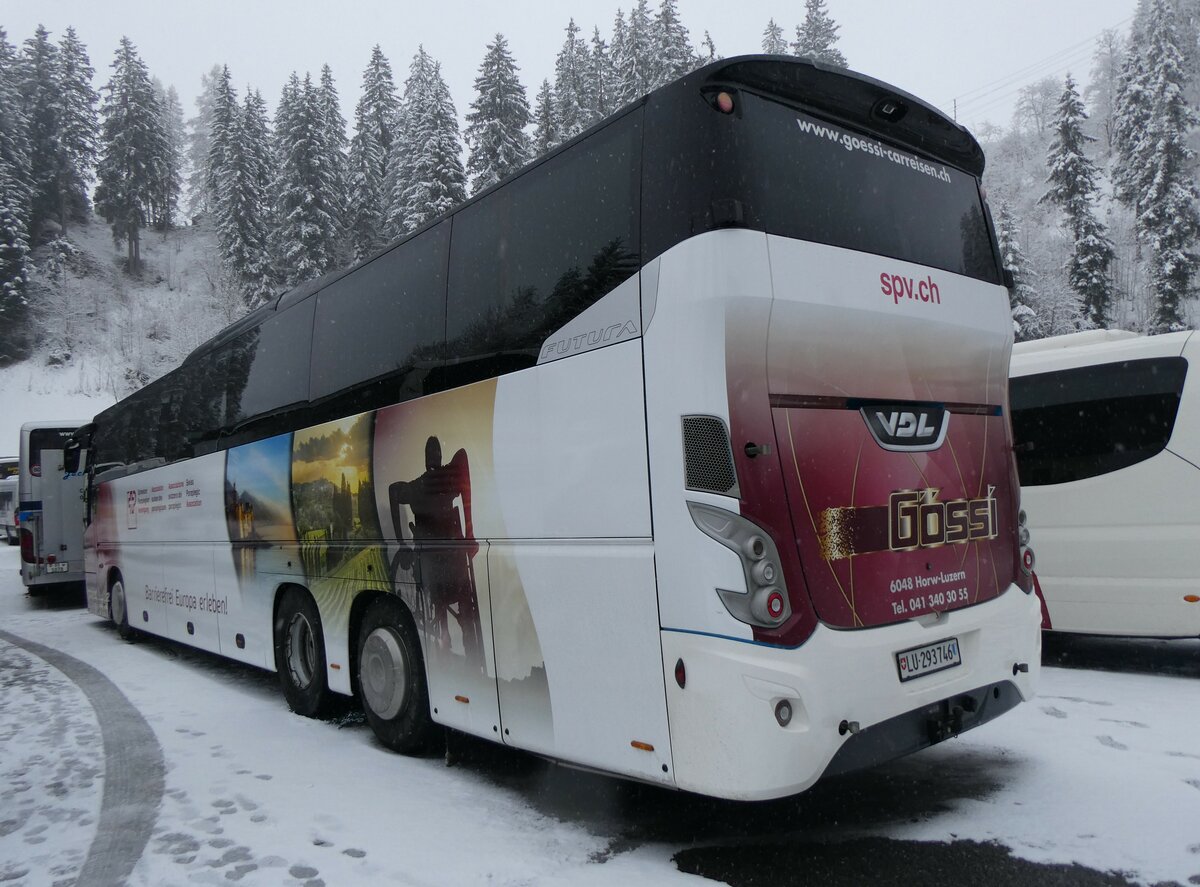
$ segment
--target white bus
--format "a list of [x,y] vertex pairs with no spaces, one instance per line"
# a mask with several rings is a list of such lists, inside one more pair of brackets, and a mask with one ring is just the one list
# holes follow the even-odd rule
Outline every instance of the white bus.
[[64,446],[84,420],[28,422],[21,427],[18,490],[18,516],[22,582],[31,593],[49,586],[79,586],[84,580],[83,548],[85,473],[77,468],[72,472],[64,471]]
[[16,513],[17,505],[19,462],[18,457],[0,458],[0,529],[4,534],[6,543],[13,546],[18,542]]
[[435,723],[599,771],[716,796],[757,800],[801,792],[819,778],[917,750],[994,718],[1033,694],[1039,667],[1039,609],[1018,541],[1018,492],[1004,382],[1013,337],[1000,261],[979,186],[984,157],[971,135],[922,101],[863,76],[783,57],[745,57],[718,61],[648,95],[500,184],[357,266],[291,290],[195,350],[178,369],[104,412],[79,437],[94,459],[88,538],[88,606],[126,632],[147,631],[277,671],[292,709],[319,716],[338,694],[357,694],[380,741],[403,752],[426,746]]
[[1200,335],[1190,331],[1148,337],[1120,331],[1094,331],[1017,344],[1011,364],[1011,397],[1023,501],[1038,547],[1037,577],[1048,609],[1048,628],[1062,632],[1163,637],[1200,637],[1200,385],[1194,369],[1200,362]]

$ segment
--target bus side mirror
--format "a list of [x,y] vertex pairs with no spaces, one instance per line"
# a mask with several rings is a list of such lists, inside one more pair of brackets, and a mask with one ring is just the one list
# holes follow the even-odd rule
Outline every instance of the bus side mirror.
[[68,474],[73,474],[78,472],[80,463],[81,447],[79,443],[74,440],[70,440],[64,446],[63,455],[64,471]]
[[1010,291],[1014,289],[1015,285],[1015,279],[1013,271],[1011,268],[1006,267],[1002,269],[1003,285]]

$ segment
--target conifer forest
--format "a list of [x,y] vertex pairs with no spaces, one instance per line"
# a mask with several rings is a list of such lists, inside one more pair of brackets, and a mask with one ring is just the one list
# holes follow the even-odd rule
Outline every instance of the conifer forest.
[[[277,96],[245,87],[227,64],[195,73],[201,87],[193,108],[185,108],[176,87],[158,80],[127,37],[115,47],[87,47],[72,28],[13,35],[0,27],[0,366],[28,360],[67,366],[99,351],[115,356],[107,385],[118,397],[171,369],[199,341],[284,290],[362,259],[498,181],[647,92],[721,56],[718,35],[690,32],[681,22],[678,0],[639,0],[604,27],[567,18],[550,79],[527,83],[503,33],[479,48],[473,95],[452,97],[439,60],[420,48],[410,60],[389,59],[377,44],[359,72],[294,71]],[[1193,328],[1200,319],[1195,290],[1200,254],[1197,166],[1200,84],[1200,0],[1140,0],[1129,28],[1103,32],[1087,69],[1024,85],[1011,120],[975,130],[988,158],[984,183],[1005,263],[1014,275],[1009,297],[1018,341],[1099,327],[1154,333]],[[146,261],[147,244],[190,229],[204,232],[204,287],[176,296],[204,303],[189,307],[190,334],[167,348],[160,318],[141,316],[122,300],[149,276],[170,280],[170,271]],[[764,22],[760,51],[799,56],[873,73],[839,50],[836,2],[806,0],[796,22]],[[77,238],[88,226],[103,226],[122,257],[111,292],[84,298],[80,282],[96,272]],[[356,94],[352,119],[343,117],[342,91]],[[147,351],[130,343],[157,338],[161,346]]]

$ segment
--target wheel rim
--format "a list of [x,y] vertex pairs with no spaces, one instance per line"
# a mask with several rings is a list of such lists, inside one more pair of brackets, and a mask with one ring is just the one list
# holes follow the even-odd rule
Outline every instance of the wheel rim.
[[376,715],[384,720],[390,720],[400,713],[403,707],[407,690],[407,671],[398,633],[390,627],[378,627],[369,634],[363,646],[360,662],[360,681],[365,702]]
[[122,582],[119,580],[114,582],[110,590],[110,604],[112,619],[115,624],[120,626],[126,623],[127,619],[127,609],[124,591]]
[[295,685],[302,690],[307,688],[312,681],[315,670],[316,658],[315,638],[308,620],[303,614],[297,613],[290,622],[287,635],[287,664]]

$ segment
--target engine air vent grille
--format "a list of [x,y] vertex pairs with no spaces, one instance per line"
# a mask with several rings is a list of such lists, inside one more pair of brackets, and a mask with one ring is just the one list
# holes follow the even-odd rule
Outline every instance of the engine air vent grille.
[[693,415],[682,417],[682,423],[687,489],[724,495],[739,496],[739,492],[728,430],[721,419],[713,416]]

